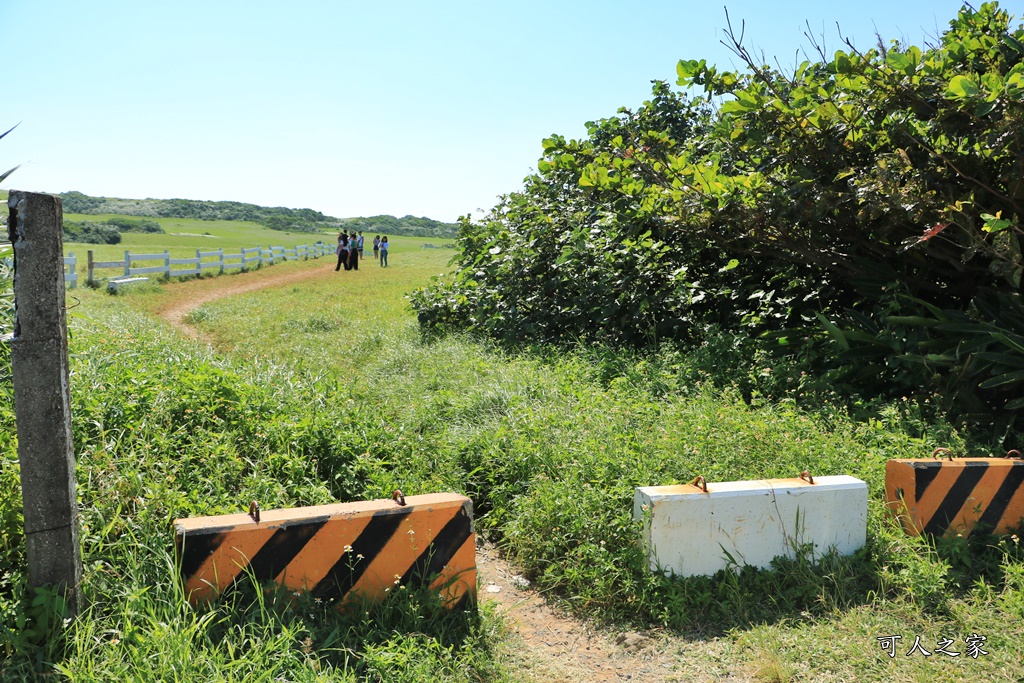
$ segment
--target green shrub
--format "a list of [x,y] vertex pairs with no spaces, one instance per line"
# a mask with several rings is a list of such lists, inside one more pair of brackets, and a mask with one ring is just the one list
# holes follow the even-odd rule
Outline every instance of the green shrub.
[[[1024,376],[1019,291],[1024,264],[1018,242],[1024,233],[1020,171],[1024,112],[1024,32],[996,2],[985,2],[976,9],[965,4],[936,44],[925,49],[894,43],[862,52],[851,48],[783,72],[761,64],[730,31],[727,36],[745,69],[724,72],[702,60],[680,60],[678,85],[689,88],[686,96],[659,82],[644,105],[588,124],[586,139],[546,138],[537,171],[479,222],[461,221],[456,271],[411,296],[424,332],[465,330],[515,346],[525,343],[595,344],[654,349],[666,342],[698,348],[709,332],[759,338],[768,368],[787,355],[796,355],[808,375],[827,373],[846,402],[934,397],[933,405],[950,420],[1013,443],[1017,416],[1024,406],[1013,394]],[[753,379],[754,369],[745,362],[745,393],[780,398],[799,381],[795,376],[780,385]],[[825,344],[827,330],[838,343]]]
[[71,242],[101,244],[118,244],[121,240],[121,235],[117,227],[103,223],[99,223],[87,221],[82,222],[64,221],[63,226],[64,240]]
[[163,234],[165,231],[157,221],[144,219],[139,219],[117,216],[108,218],[102,223],[114,227],[121,232],[156,233]]

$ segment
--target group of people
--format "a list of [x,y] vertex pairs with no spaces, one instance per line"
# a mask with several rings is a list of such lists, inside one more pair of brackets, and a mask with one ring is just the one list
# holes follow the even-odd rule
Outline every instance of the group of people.
[[[339,271],[343,265],[345,270],[358,270],[359,260],[363,258],[364,238],[362,231],[349,233],[344,231],[338,234],[338,243],[336,251],[338,259],[335,271]],[[375,260],[383,267],[388,267],[388,251],[389,245],[387,236],[376,235],[373,240],[373,252]]]

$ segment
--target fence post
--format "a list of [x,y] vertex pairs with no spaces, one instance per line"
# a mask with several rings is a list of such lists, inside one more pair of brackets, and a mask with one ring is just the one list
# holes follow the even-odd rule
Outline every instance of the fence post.
[[196,263],[197,276],[200,277],[202,276],[201,250],[197,247],[196,252],[197,265]]
[[[73,276],[77,274],[77,260],[74,252],[69,252],[68,257],[71,261],[69,275]],[[70,287],[73,289],[77,287],[77,278],[72,278],[71,280]],[[62,269],[62,275],[63,273],[63,267]]]
[[125,254],[124,259],[125,259],[124,276],[126,277],[130,276],[130,267],[131,263],[130,258],[130,253],[127,249],[124,254]]
[[219,254],[219,273],[221,276],[224,272],[224,252],[223,248],[218,250]]
[[93,263],[94,259],[92,250],[88,250],[87,255],[87,269],[88,274],[87,283],[90,286],[92,286],[94,279],[94,268]]
[[9,194],[9,233],[15,256],[15,306],[14,335],[11,343],[15,411],[29,581],[30,586],[56,586],[65,596],[69,616],[78,615],[82,571],[71,422],[62,235],[62,209],[59,197],[11,190]]
[[170,276],[170,259],[169,250],[164,250],[164,274],[165,278],[169,280]]

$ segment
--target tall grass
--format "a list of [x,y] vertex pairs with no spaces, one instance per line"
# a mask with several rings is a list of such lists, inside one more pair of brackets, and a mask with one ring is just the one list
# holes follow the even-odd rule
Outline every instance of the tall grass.
[[443,681],[504,678],[488,647],[495,620],[485,612],[449,613],[431,593],[396,593],[395,600],[344,616],[327,605],[298,605],[250,585],[222,604],[196,610],[185,604],[173,565],[170,520],[182,516],[236,512],[251,498],[268,508],[316,504],[384,495],[373,488],[363,461],[368,445],[361,424],[366,409],[322,370],[297,371],[271,361],[254,365],[213,356],[204,346],[183,342],[166,328],[154,329],[151,320],[99,292],[83,292],[89,313],[72,313],[72,378],[75,445],[85,574],[85,614],[64,625],[57,597],[25,591],[12,412],[0,401],[4,452],[2,510],[4,548],[0,561],[0,622],[13,626],[0,631],[1,677],[12,680],[58,671],[72,680],[409,680],[408,671]]
[[[736,360],[730,347],[706,348],[699,357],[649,358],[590,352],[513,355],[466,338],[423,339],[409,317],[398,306],[382,307],[397,283],[371,275],[255,294],[207,305],[202,328],[239,354],[299,367],[314,358],[317,365],[337,368],[356,403],[372,407],[364,428],[382,440],[371,442],[365,462],[372,489],[416,492],[451,488],[473,496],[480,529],[502,544],[540,589],[563,598],[570,607],[617,624],[660,625],[690,633],[743,632],[757,624],[798,624],[791,638],[797,638],[810,620],[825,618],[847,628],[843,615],[880,607],[894,624],[918,623],[925,638],[942,630],[933,619],[977,597],[977,581],[1017,594],[1007,576],[1020,560],[1008,544],[976,545],[969,553],[911,543],[884,518],[881,503],[885,461],[893,457],[923,457],[939,444],[965,454],[971,447],[947,424],[923,421],[917,406],[899,403],[874,407],[871,419],[853,420],[836,403],[800,408],[800,397],[773,403],[759,398],[739,382],[715,381],[715,363]],[[701,473],[711,481],[794,476],[805,468],[818,475],[848,473],[868,481],[871,493],[868,548],[854,556],[812,563],[806,552],[770,571],[725,572],[713,578],[677,581],[648,574],[630,507],[635,486],[684,482]],[[875,661],[877,644],[869,633],[856,632],[853,662]],[[1003,602],[993,601],[987,613],[990,632],[1003,623]],[[729,366],[716,374],[727,377],[766,369]],[[247,306],[278,313],[254,320],[241,313]],[[303,303],[315,298],[325,306],[318,314],[300,312]],[[428,273],[442,266],[427,253],[420,270]],[[1001,656],[1012,658],[1022,650],[1010,645]]]
[[[42,624],[55,639],[5,630],[6,675],[58,669],[74,680],[162,680],[173,670],[181,680],[410,680],[516,680],[494,648],[500,641],[499,623],[489,611],[451,615],[437,609],[429,595],[400,596],[384,605],[343,616],[314,603],[286,608],[272,595],[248,585],[209,609],[187,608],[175,583],[168,524],[173,517],[238,511],[253,497],[267,508],[386,496],[395,487],[410,495],[444,489],[473,497],[479,531],[499,543],[537,587],[569,609],[615,628],[663,628],[689,638],[724,635],[737,645],[727,671],[747,670],[765,680],[909,680],[927,675],[939,680],[1000,680],[1021,661],[1024,608],[1021,553],[1013,540],[931,544],[906,537],[882,514],[881,487],[887,458],[923,456],[940,444],[963,454],[972,447],[945,424],[922,422],[911,405],[882,406],[872,420],[854,420],[832,404],[807,411],[794,399],[769,403],[708,374],[717,356],[646,358],[580,351],[512,354],[463,337],[422,339],[401,295],[445,267],[446,252],[405,253],[387,270],[365,266],[361,271],[204,304],[193,318],[221,352],[185,340],[140,312],[173,295],[173,287],[114,298],[88,291],[72,315],[72,380],[88,613],[66,627],[58,619]],[[738,567],[711,577],[677,580],[648,573],[631,504],[635,486],[679,483],[700,474],[714,481],[793,475],[806,468],[816,475],[849,473],[867,480],[871,494],[867,548],[852,557],[812,557],[807,549],[765,571]],[[0,486],[4,547],[0,604],[4,624],[60,613],[52,599],[25,594],[17,523],[19,500]],[[988,636],[990,654],[976,659],[887,658],[875,638],[893,633],[930,642],[976,633]],[[10,412],[0,404],[3,483],[16,483]]]

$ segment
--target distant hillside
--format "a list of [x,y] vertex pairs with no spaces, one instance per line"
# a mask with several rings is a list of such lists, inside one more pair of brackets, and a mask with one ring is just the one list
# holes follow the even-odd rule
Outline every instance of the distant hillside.
[[396,235],[427,237],[455,237],[459,226],[453,223],[445,223],[426,218],[416,217],[409,215],[399,218],[388,215],[342,219],[340,229],[361,231],[365,234]]
[[454,237],[458,228],[457,224],[440,222],[428,218],[381,216],[366,218],[335,218],[311,209],[291,209],[283,207],[265,207],[240,202],[173,199],[130,199],[94,197],[73,191],[59,194],[65,212],[83,214],[115,214],[125,216],[247,221],[256,223],[275,230],[298,232],[338,231],[344,229],[395,235],[439,237]]

